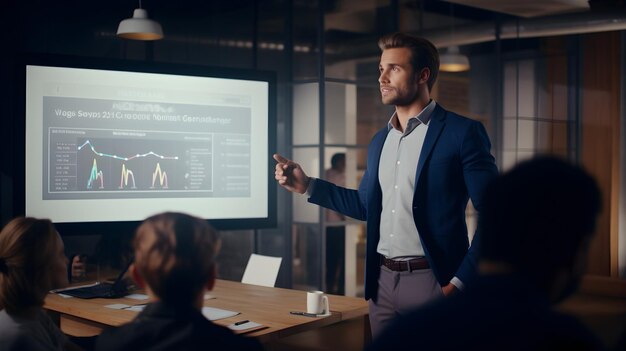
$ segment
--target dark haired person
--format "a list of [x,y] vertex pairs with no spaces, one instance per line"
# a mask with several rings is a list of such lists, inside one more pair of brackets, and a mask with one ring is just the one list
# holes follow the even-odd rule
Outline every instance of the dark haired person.
[[[332,210],[326,210],[326,219],[327,223],[326,232],[326,293],[343,295],[345,292],[345,225],[339,222],[345,221],[345,216]],[[324,179],[336,185],[345,186],[346,182],[346,176],[345,172],[346,164],[346,153],[335,153],[331,158],[331,168],[326,170]]]
[[46,294],[52,289],[63,288],[68,284],[67,275],[67,259],[64,253],[64,244],[50,220],[27,217],[19,217],[9,222],[0,233],[0,350],[75,350],[80,349],[65,336],[42,309]]
[[573,292],[585,270],[587,254],[600,206],[600,192],[594,180],[583,170],[559,159],[544,157],[524,162],[496,180],[487,188],[479,220],[481,225],[481,246],[478,278],[466,290],[464,294],[436,302],[397,319],[370,345],[370,350],[421,349],[453,350],[457,349],[480,350],[598,350],[603,348],[600,342],[574,318],[555,311],[552,306]]
[[216,278],[216,258],[220,245],[218,235],[205,220],[181,213],[163,213],[148,218],[138,227],[133,243],[135,260],[130,269],[131,274],[139,286],[143,287],[155,302],[151,303],[130,323],[118,328],[105,331],[96,341],[96,350],[262,350],[261,346],[255,339],[238,336],[226,328],[215,324],[204,317],[201,312],[205,292],[213,288]]
[[395,112],[385,127],[375,134],[369,145],[366,170],[358,190],[344,188],[323,180],[310,178],[297,163],[276,154],[275,178],[281,186],[292,192],[309,195],[309,201],[356,219],[367,221],[367,233],[365,297],[369,302],[372,332],[375,336],[394,317],[440,296],[449,295],[469,282],[474,274],[476,263],[476,248],[469,243],[464,213],[469,198],[479,212],[482,205],[482,193],[488,182],[498,174],[494,159],[490,153],[490,142],[482,124],[446,110],[429,97],[439,69],[439,55],[434,45],[425,39],[401,33],[395,33],[380,38],[379,45],[382,51],[379,67],[379,81],[382,103],[395,106]]

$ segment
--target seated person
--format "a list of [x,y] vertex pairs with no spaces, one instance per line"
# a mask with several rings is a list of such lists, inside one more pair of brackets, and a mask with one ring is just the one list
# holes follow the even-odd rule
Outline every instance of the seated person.
[[75,350],[80,349],[65,336],[42,309],[45,297],[49,290],[62,288],[68,285],[66,272],[67,266],[67,259],[64,253],[64,245],[59,235],[49,220],[22,217],[11,220],[0,232],[0,350]]
[[85,279],[86,275],[86,267],[87,255],[83,254],[74,254],[69,257],[68,272],[68,278],[70,282],[76,282]]
[[600,192],[594,179],[581,169],[556,158],[542,157],[522,163],[490,184],[486,191],[479,221],[481,233],[478,278],[466,287],[465,292],[443,299],[398,318],[370,345],[369,350],[428,349],[449,350],[457,349],[478,350],[595,350],[604,348],[599,340],[586,329],[575,318],[557,312],[551,307],[573,292],[586,268],[586,257],[600,207]]
[[129,270],[138,285],[146,290],[153,301],[130,323],[115,329],[106,330],[96,341],[96,350],[261,350],[261,345],[254,339],[236,335],[227,328],[214,324],[201,314],[205,291],[209,291],[213,288],[216,278],[216,256],[219,250],[220,242],[217,234],[205,220],[179,213],[164,213],[147,218],[138,228],[133,242],[135,261]]
[[73,253],[69,256],[68,275],[70,283],[87,280],[98,279],[95,268],[102,272],[111,271],[119,271],[126,268],[127,264],[132,258],[131,237],[125,233],[112,232],[96,237],[89,235],[83,237],[79,236],[72,238],[73,240],[66,242],[66,251],[68,250]]

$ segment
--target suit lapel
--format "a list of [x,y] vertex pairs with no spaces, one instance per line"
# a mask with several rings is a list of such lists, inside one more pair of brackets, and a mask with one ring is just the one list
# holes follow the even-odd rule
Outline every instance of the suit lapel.
[[368,162],[371,166],[372,172],[373,173],[369,175],[371,180],[375,182],[374,184],[379,184],[379,179],[378,175],[379,171],[379,165],[382,149],[387,136],[389,131],[385,128],[380,130],[374,138],[372,143],[374,147],[371,154],[372,158]]
[[428,130],[426,134],[420,155],[416,171],[415,184],[415,189],[417,189],[417,184],[419,181],[422,170],[445,125],[445,121],[446,111],[437,104],[434,111],[428,126]]

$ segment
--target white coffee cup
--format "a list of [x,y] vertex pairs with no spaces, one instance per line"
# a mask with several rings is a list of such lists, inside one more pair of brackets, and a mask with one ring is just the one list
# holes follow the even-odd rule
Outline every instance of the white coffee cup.
[[328,298],[322,291],[308,291],[307,294],[307,313],[321,315],[328,315],[330,314]]

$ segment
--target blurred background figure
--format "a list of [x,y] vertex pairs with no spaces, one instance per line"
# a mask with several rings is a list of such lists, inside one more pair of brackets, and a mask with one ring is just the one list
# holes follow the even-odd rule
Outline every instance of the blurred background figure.
[[[326,216],[327,225],[326,230],[326,284],[328,293],[341,295],[345,294],[345,223],[345,216],[337,212],[326,209]],[[345,187],[346,183],[345,167],[346,165],[346,153],[335,153],[331,159],[331,167],[325,171],[325,179],[333,184]],[[333,222],[341,222],[335,224]]]
[[87,254],[75,254],[70,256],[69,263],[69,276],[70,282],[79,282],[85,280],[86,276],[87,268]]
[[66,254],[69,260],[67,275],[70,283],[76,283],[84,281],[102,281],[114,279],[121,270],[125,269],[132,257],[132,249],[131,245],[132,233],[120,232],[112,232],[102,235],[83,235],[67,236],[63,238],[66,249]]

